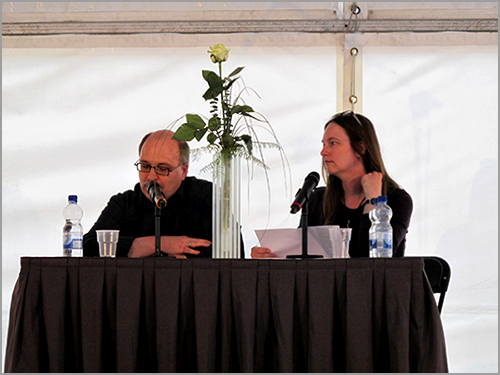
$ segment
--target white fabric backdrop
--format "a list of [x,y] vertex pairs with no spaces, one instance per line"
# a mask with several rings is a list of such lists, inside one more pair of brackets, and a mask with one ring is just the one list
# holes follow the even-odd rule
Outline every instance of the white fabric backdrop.
[[[145,132],[166,127],[170,122],[189,112],[208,114],[209,107],[201,97],[206,88],[200,70],[214,68],[204,47],[175,48],[3,49],[2,63],[3,149],[2,171],[3,235],[3,315],[7,314],[21,256],[61,256],[62,211],[68,194],[77,194],[85,213],[83,224],[85,231],[90,228],[111,195],[133,187],[138,178],[133,164],[137,158],[137,144]],[[452,47],[402,48],[366,46],[363,51],[363,112],[372,119],[378,132],[389,172],[413,196],[415,208],[408,236],[407,255],[438,254],[449,260],[452,266],[452,279],[443,314],[451,372],[498,372],[497,231],[497,124],[497,47]],[[243,183],[243,233],[247,250],[257,242],[252,230],[267,227],[297,227],[299,216],[288,215],[290,200],[308,172],[320,169],[320,152],[323,123],[337,111],[337,46],[319,42],[309,47],[298,47],[293,43],[278,47],[255,46],[247,39],[244,47],[232,46],[226,72],[238,66],[247,66],[242,74],[246,84],[257,91],[261,99],[251,95],[246,101],[269,119],[285,149],[291,168],[291,185],[286,186],[278,155],[271,150],[265,154],[270,168],[271,203],[267,201],[267,186],[262,170],[255,170],[251,184]],[[191,162],[190,174],[197,176],[206,159]],[[3,341],[7,330],[3,319]]]
[[447,342],[450,372],[498,372],[498,85],[498,50],[496,46],[464,47],[364,47],[364,111],[377,127],[389,173],[413,196],[414,210],[407,239],[406,255],[436,254],[448,260],[452,269],[450,288],[446,297],[442,316]]

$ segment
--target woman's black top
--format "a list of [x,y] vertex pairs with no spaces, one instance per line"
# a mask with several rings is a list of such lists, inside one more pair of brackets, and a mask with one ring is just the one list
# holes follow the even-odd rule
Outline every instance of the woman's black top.
[[[371,226],[371,222],[367,214],[363,214],[364,204],[356,209],[347,208],[343,203],[338,208],[334,218],[332,225],[338,225],[342,228],[352,228],[352,233],[349,248],[349,253],[351,258],[358,257],[369,257],[369,229]],[[393,230],[393,257],[400,257],[404,256],[406,241],[406,232],[407,234],[413,207],[412,199],[409,194],[403,189],[396,189],[387,195],[387,204],[391,207],[393,214],[390,222]],[[323,198],[325,191],[325,187],[319,187],[314,190],[309,199],[308,206],[308,226],[317,226],[324,225],[323,204]]]

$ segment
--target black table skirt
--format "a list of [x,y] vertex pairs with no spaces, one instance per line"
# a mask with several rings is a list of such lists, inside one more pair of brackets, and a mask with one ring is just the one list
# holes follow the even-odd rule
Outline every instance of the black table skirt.
[[40,258],[22,257],[20,274],[13,293],[5,361],[5,372],[448,372],[446,350],[440,316],[420,258],[299,260],[227,260],[199,259],[177,260],[161,258],[126,259],[72,258]]

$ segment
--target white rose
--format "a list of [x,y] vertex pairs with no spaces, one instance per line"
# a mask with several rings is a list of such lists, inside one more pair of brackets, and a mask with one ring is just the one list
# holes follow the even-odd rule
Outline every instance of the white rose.
[[208,52],[210,53],[210,57],[213,63],[215,63],[227,61],[228,57],[229,50],[222,44],[218,44],[213,46],[212,46]]

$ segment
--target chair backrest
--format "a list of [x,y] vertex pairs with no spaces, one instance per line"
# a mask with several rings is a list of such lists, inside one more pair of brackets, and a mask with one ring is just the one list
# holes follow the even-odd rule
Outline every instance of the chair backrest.
[[432,289],[433,293],[440,293],[439,299],[438,306],[439,313],[441,313],[444,302],[445,295],[447,291],[450,280],[451,274],[451,270],[450,266],[446,260],[440,257],[434,256],[424,256],[424,269]]

